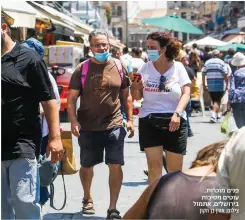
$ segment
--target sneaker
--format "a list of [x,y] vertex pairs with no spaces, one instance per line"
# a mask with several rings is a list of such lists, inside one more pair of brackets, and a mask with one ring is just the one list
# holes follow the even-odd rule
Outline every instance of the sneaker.
[[221,122],[221,117],[217,117],[217,121],[216,119],[217,122]]
[[217,121],[217,119],[212,116],[210,119],[210,123],[216,123]]

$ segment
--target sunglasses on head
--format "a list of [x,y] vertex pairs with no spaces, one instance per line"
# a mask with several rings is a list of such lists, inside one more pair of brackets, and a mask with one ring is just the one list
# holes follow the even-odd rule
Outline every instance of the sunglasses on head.
[[160,78],[160,81],[159,88],[161,91],[165,90],[165,87],[166,77],[162,75]]

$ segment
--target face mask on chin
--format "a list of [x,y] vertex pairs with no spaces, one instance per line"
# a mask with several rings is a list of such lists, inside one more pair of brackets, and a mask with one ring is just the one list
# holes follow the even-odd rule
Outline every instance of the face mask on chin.
[[106,52],[102,53],[98,53],[94,52],[94,57],[97,61],[102,62],[106,61],[111,55],[107,50]]
[[158,50],[148,50],[147,53],[148,51],[148,56],[151,61],[156,61],[160,56]]

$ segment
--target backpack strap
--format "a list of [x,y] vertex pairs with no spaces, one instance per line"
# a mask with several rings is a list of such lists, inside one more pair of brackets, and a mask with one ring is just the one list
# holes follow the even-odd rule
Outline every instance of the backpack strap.
[[121,81],[123,81],[123,73],[124,75],[122,64],[120,60],[113,58],[113,59],[115,63],[121,78]]
[[[89,67],[90,60],[87,60],[83,62],[81,70],[81,82],[82,88],[84,88],[85,82],[87,75]],[[117,68],[120,75],[121,80],[123,80],[123,73],[124,75],[122,64],[120,60],[116,59],[113,58],[113,59],[115,63]]]
[[82,88],[84,88],[85,82],[87,76],[89,64],[90,60],[87,60],[83,62],[81,70],[81,82]]
[[66,204],[67,196],[65,183],[63,169],[63,162],[61,162],[60,170],[61,172],[63,182],[64,194],[64,200],[63,204],[61,208],[56,208],[54,205],[54,186],[53,181],[50,185],[50,207],[51,207],[55,210],[59,210],[57,211],[64,209],[64,208]]

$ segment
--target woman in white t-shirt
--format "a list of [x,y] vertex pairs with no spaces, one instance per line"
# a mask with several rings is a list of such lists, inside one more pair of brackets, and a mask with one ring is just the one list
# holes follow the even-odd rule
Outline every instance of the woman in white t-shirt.
[[145,150],[148,166],[148,182],[150,184],[162,176],[162,168],[163,162],[162,157],[164,149],[166,155],[167,171],[172,172],[182,170],[183,161],[183,157],[186,153],[187,138],[186,129],[186,115],[185,110],[190,98],[190,89],[189,85],[191,82],[185,69],[182,63],[173,60],[177,57],[180,50],[180,44],[168,34],[161,32],[154,32],[147,36],[147,46],[151,53],[158,53],[159,57],[156,61],[145,63],[137,72],[142,76],[142,80],[134,80],[132,84],[132,94],[134,99],[139,100],[144,99],[139,116],[139,139],[141,150]]

